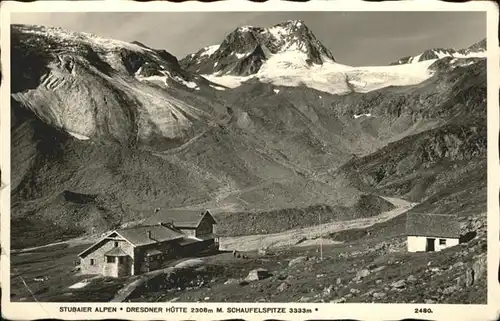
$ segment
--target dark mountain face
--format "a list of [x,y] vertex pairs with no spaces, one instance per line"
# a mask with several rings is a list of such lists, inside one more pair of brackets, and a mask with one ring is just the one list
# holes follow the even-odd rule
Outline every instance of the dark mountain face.
[[[325,210],[332,220],[344,211],[351,218],[366,216],[366,207],[372,216],[391,207],[377,195],[382,194],[422,201],[433,209],[455,208],[466,191],[463,187],[463,177],[483,177],[485,172],[486,64],[484,59],[469,60],[459,64],[443,58],[432,65],[433,77],[417,85],[385,88],[363,94],[333,95],[303,86],[283,87],[251,80],[234,89],[223,88],[208,81],[193,71],[210,65],[223,73],[243,75],[256,73],[270,54],[293,50],[306,54],[311,64],[334,58],[301,22],[287,22],[271,28],[242,27],[231,33],[219,47],[197,53],[205,61],[199,63],[191,58],[179,61],[166,51],[152,49],[141,43],[131,44],[42,27],[14,26],[12,33],[12,179],[12,232],[14,246],[38,245],[42,234],[45,242],[109,229],[147,216],[155,208],[193,207],[210,208],[223,213],[290,213],[294,218],[304,214],[304,209]],[[484,180],[477,178],[476,207],[486,203]]]
[[181,60],[181,65],[187,70],[203,74],[210,74],[214,73],[244,76],[255,74],[269,55],[284,52],[300,52],[306,55],[306,61],[310,64],[322,64],[325,59],[334,60],[333,54],[320,43],[303,21],[287,21],[268,28],[264,28],[248,26],[238,28],[228,35],[219,46],[205,48],[194,54],[189,55]]

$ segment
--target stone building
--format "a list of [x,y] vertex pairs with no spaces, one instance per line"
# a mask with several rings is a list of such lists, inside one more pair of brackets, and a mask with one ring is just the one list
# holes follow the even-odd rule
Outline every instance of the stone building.
[[195,256],[203,251],[218,250],[218,239],[213,232],[213,226],[216,222],[209,211],[203,211],[194,216],[192,212],[188,212],[184,218],[177,212],[170,216],[154,216],[139,226],[111,231],[103,238],[79,254],[81,272],[85,274],[100,274],[111,277],[123,277],[145,273],[159,269],[173,259],[186,256]]

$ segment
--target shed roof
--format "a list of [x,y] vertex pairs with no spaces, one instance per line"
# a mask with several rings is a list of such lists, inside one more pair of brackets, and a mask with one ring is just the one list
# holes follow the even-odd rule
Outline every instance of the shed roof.
[[[184,237],[184,234],[178,232],[165,226],[159,225],[145,225],[116,230],[116,232],[127,240],[135,246],[141,246],[155,243],[168,241],[178,239]],[[148,236],[150,231],[151,236],[152,237]]]
[[459,238],[460,234],[460,224],[456,215],[434,214],[408,214],[407,217],[406,232],[408,236],[427,236],[432,237],[455,238]]
[[216,221],[208,210],[195,211],[193,210],[168,210],[166,211],[160,211],[156,213],[147,219],[144,223],[147,224],[155,224],[162,223],[173,222],[174,226],[181,228],[196,228],[200,223],[203,218],[208,215],[215,225]]
[[[155,225],[145,225],[121,229],[115,230],[110,232],[100,240],[81,252],[78,256],[83,257],[94,250],[101,244],[107,241],[108,238],[113,235],[117,235],[123,238],[131,244],[136,247],[167,241],[180,239],[184,237],[184,234],[162,225],[157,224]],[[151,233],[151,237],[149,237],[149,232]]]

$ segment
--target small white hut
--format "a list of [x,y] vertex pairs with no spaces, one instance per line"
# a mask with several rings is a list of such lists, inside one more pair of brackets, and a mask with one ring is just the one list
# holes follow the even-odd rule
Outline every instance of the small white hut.
[[460,232],[460,224],[456,215],[430,214],[408,214],[407,217],[406,231],[407,235],[407,246],[409,252],[429,252],[438,251],[459,244]]

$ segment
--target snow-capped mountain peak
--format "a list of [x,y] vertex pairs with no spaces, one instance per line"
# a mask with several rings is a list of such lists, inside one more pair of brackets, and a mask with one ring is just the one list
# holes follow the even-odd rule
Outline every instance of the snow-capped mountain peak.
[[429,49],[416,56],[403,58],[389,66],[354,67],[341,64],[335,61],[332,54],[319,42],[303,21],[297,20],[285,21],[268,28],[246,26],[237,28],[226,37],[215,53],[208,58],[198,56],[195,60],[190,56],[180,61],[182,65],[188,69],[199,73],[211,81],[229,87],[235,87],[250,79],[254,79],[280,86],[306,86],[334,94],[346,94],[352,92],[367,92],[390,86],[405,86],[421,83],[439,72],[473,64],[486,55],[486,42],[482,41],[467,48],[459,50],[449,49]]
[[[284,58],[292,58],[291,64],[295,64],[299,58],[300,64],[311,65],[320,65],[327,61],[334,61],[333,55],[315,36],[302,20],[288,20],[267,28],[251,26],[240,26],[227,35],[218,47],[214,50],[203,49],[182,59],[180,64],[187,70],[204,74],[211,74],[245,76],[257,73],[265,62],[280,54]],[[210,51],[210,55],[205,54]]]

